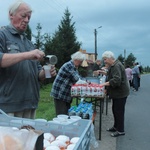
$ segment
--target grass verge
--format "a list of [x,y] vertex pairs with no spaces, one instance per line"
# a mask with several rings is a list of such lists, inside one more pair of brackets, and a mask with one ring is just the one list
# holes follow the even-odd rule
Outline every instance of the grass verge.
[[40,92],[40,99],[37,111],[36,112],[36,118],[42,118],[48,120],[53,120],[51,119],[55,117],[55,111],[53,99],[50,95],[50,91],[51,91],[52,84],[47,84],[49,85],[45,85],[41,87]]
[[[48,120],[48,121],[53,119],[55,116],[55,109],[54,104],[53,97],[50,96],[50,92],[52,87],[52,83],[50,84],[48,84],[41,87],[40,92],[40,100],[38,106],[38,108],[36,112],[36,118],[40,118]],[[72,105],[74,106],[76,105],[76,101],[74,100],[73,99]]]

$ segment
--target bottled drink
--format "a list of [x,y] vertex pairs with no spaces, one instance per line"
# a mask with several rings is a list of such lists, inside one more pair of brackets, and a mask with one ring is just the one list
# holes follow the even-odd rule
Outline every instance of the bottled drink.
[[88,113],[86,112],[87,111],[83,112],[83,119],[89,119],[90,118]]
[[71,116],[77,115],[76,114],[76,106],[72,106],[68,111],[68,115]]

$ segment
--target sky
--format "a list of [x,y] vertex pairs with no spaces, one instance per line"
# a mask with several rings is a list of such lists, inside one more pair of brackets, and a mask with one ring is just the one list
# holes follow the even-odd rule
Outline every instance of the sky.
[[[75,25],[77,40],[82,43],[81,48],[89,53],[95,53],[95,38],[94,31],[96,28],[97,34],[97,45],[98,59],[101,59],[102,53],[107,50],[107,51],[111,51],[115,54],[116,58],[121,54],[126,57],[131,53],[137,58],[136,61],[140,63],[143,67],[150,66],[150,29],[150,0],[23,0],[30,5],[33,10],[32,16],[29,24],[33,33],[36,34],[36,27],[39,22],[42,27],[42,32],[52,34],[56,31],[64,15],[66,8],[68,8],[71,14],[72,18],[72,22],[75,22]],[[9,5],[15,0],[0,0],[1,4],[0,15],[0,26],[3,26],[9,24],[8,15],[8,11]]]

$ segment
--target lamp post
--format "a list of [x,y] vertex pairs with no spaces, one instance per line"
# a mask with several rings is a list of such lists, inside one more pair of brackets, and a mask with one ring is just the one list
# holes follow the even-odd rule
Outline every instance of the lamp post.
[[94,29],[94,33],[95,41],[95,61],[97,58],[97,54],[98,56],[97,51],[97,29],[102,28],[102,26],[101,26],[96,29]]

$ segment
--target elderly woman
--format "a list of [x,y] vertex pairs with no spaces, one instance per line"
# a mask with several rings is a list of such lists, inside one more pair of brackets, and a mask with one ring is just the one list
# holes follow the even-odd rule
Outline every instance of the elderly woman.
[[107,129],[107,131],[111,132],[115,132],[111,134],[112,137],[116,137],[118,136],[125,135],[124,126],[124,120],[125,106],[127,97],[129,94],[129,86],[124,67],[119,60],[115,60],[114,54],[110,51],[105,51],[102,55],[104,62],[108,67],[109,65],[109,69],[107,73],[107,81],[102,85],[106,86],[107,92],[109,96],[112,100],[112,110],[114,118],[114,124],[111,128]]
[[71,88],[72,84],[74,84],[78,81],[80,77],[78,73],[78,68],[82,63],[84,59],[85,61],[85,54],[82,53],[78,51],[72,55],[71,56],[71,60],[65,63],[60,69],[55,79],[52,87],[51,94],[54,98],[55,109],[56,111],[56,115],[63,114],[68,114],[68,109],[70,108],[72,100],[71,95]]

